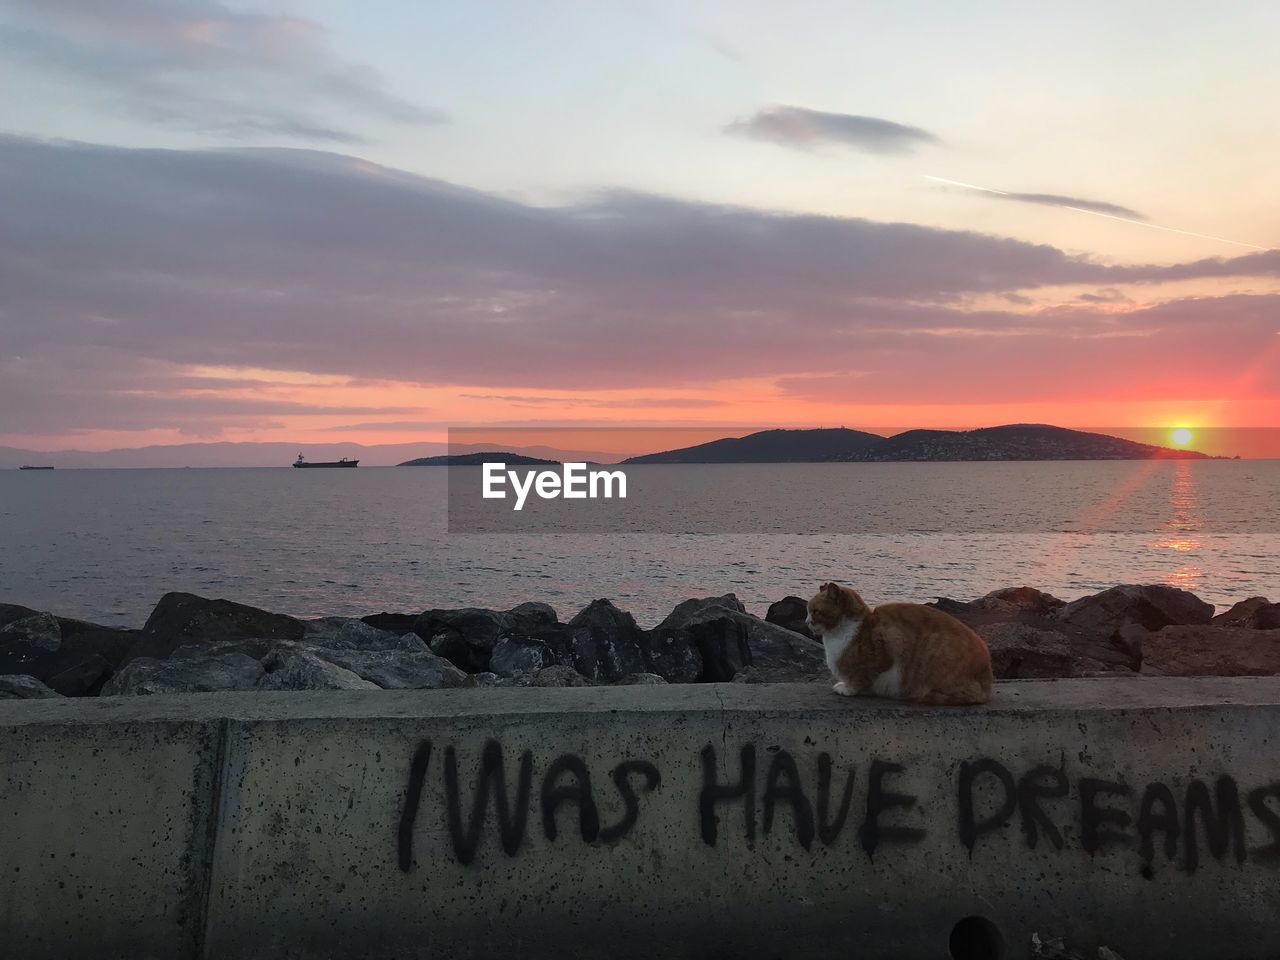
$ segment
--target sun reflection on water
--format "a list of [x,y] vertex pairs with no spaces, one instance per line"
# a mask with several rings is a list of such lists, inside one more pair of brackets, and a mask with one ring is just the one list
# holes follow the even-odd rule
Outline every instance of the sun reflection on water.
[[1187,461],[1180,461],[1175,465],[1168,501],[1172,513],[1166,529],[1156,541],[1153,546],[1187,556],[1187,561],[1166,576],[1166,583],[1190,591],[1204,579],[1206,570],[1198,563],[1189,561],[1201,546],[1200,532],[1204,524],[1204,517],[1200,510],[1196,482],[1191,463]]

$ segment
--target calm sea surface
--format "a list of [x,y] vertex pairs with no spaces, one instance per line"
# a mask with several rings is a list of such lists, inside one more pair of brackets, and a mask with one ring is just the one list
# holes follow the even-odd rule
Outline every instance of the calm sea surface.
[[1280,598],[1280,460],[1143,463],[1004,463],[666,466],[631,469],[627,502],[582,506],[621,521],[621,533],[574,533],[583,513],[559,500],[556,513],[536,514],[536,503],[511,528],[562,533],[459,533],[476,525],[462,500],[447,501],[449,483],[478,490],[480,472],[439,468],[83,470],[0,473],[0,600],[113,624],[140,625],[159,596],[170,589],[219,596],[305,617],[469,605],[507,607],[526,600],[546,600],[568,615],[593,598],[609,597],[650,626],[684,598],[733,591],[756,613],[787,593],[807,594],[826,578],[854,584],[871,601],[970,598],[1000,586],[1031,584],[1068,599],[1120,582],[1163,582],[1184,587],[1221,606],[1257,594]]

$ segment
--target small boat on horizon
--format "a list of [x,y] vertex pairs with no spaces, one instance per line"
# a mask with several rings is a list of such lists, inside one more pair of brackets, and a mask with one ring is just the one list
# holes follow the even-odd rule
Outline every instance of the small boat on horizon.
[[295,468],[354,468],[358,466],[359,460],[349,460],[345,457],[337,461],[319,462],[321,461],[313,462],[306,461],[304,455],[300,453],[292,465]]
[[18,470],[54,470],[54,466],[21,465]]

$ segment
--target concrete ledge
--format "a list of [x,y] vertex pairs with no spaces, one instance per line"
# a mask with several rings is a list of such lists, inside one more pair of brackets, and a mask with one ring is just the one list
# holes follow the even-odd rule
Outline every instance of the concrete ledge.
[[946,957],[957,922],[971,916],[960,957],[1028,957],[1033,934],[1086,950],[1105,944],[1126,958],[1272,957],[1280,953],[1280,679],[1128,679],[1004,683],[986,708],[931,709],[834,697],[825,686],[744,685],[298,694],[223,694],[0,703],[0,940],[21,957],[365,958],[454,957]]

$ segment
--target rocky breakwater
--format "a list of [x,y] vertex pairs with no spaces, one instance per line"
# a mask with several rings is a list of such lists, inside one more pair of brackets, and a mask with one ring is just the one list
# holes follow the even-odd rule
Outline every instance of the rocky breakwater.
[[[722,682],[827,681],[823,649],[804,628],[805,601],[792,595],[772,604],[763,619],[749,613],[734,595],[684,601],[656,626],[646,629],[607,599],[593,601],[566,622],[546,603],[524,603],[506,610],[470,608],[303,620],[225,600],[172,592],[161,599],[141,630],[111,628],[14,605],[0,605],[0,699],[253,690],[369,690]],[[997,676],[1004,679],[1076,677],[1115,674],[1234,676],[1280,674],[1280,604],[1253,597],[1216,616],[1213,607],[1186,591],[1160,585],[1119,586],[1068,603],[1027,586],[996,591],[972,601],[941,598],[933,604],[971,625],[990,645]]]
[[631,615],[603,599],[591,603],[565,623],[546,603],[524,603],[510,609],[430,609],[418,614],[380,613],[358,619],[333,617],[303,620],[224,600],[171,592],[162,598],[141,630],[107,628],[12,605],[0,605],[0,698],[154,694],[246,690],[332,690],[677,683],[777,678],[790,680],[821,677],[825,669],[822,647],[810,638],[751,615],[733,595],[685,601],[653,629],[641,629]]

